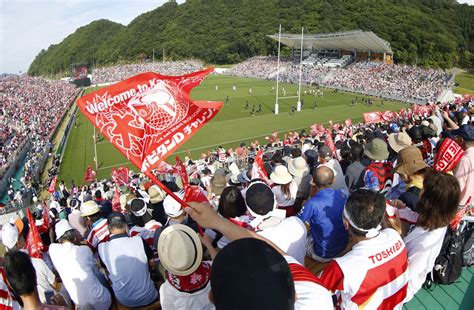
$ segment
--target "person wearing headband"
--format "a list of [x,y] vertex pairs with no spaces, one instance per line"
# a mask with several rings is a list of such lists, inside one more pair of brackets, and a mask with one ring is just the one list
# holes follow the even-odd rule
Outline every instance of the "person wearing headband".
[[343,221],[344,225],[355,242],[351,250],[344,255],[334,259],[322,270],[319,277],[325,287],[332,292],[339,292],[340,298],[338,306],[344,309],[350,309],[359,307],[363,305],[371,309],[377,308],[386,309],[401,309],[404,300],[407,295],[408,271],[408,260],[405,245],[398,232],[390,228],[382,229],[382,223],[385,207],[385,199],[383,195],[364,189],[358,189],[350,195],[343,210]]
[[155,231],[163,225],[154,219],[152,215],[153,209],[149,208],[149,205],[144,198],[136,198],[131,201],[130,206],[131,216],[131,220],[134,225],[130,230],[129,234],[131,237],[139,235],[153,250],[155,250],[154,239]]

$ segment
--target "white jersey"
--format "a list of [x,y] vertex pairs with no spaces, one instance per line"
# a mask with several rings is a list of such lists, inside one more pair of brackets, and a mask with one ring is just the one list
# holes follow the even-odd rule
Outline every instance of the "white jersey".
[[333,304],[331,295],[327,289],[322,286],[318,278],[309,270],[305,268],[292,257],[290,256],[284,256],[289,266],[291,271],[296,293],[295,310],[318,309],[333,309]]
[[408,255],[409,265],[408,271],[410,276],[406,301],[407,302],[418,292],[425,280],[428,273],[433,269],[436,257],[438,256],[442,246],[444,237],[446,233],[447,226],[430,231],[428,231],[420,227],[417,227],[409,233],[404,239]]
[[362,307],[369,309],[401,309],[407,293],[408,281],[408,268],[407,251],[401,237],[395,230],[389,228],[381,231],[377,237],[358,242],[353,247],[347,254],[331,261],[321,273],[320,278],[324,286],[330,290],[338,293],[339,297],[338,302],[341,309],[358,309]]

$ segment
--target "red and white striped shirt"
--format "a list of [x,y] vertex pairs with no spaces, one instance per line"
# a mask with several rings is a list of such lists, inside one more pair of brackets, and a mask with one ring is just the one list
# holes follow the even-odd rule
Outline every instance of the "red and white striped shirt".
[[154,251],[156,248],[154,244],[154,236],[156,229],[160,228],[162,225],[158,222],[154,220],[150,220],[143,226],[145,227],[136,226],[136,225],[131,228],[129,232],[130,237],[137,236],[137,235],[141,237]]
[[218,158],[220,162],[225,162],[226,157],[226,153],[224,149],[218,149]]
[[99,243],[108,241],[110,236],[109,233],[108,228],[108,224],[107,219],[103,218],[92,224],[91,230],[87,238],[87,244],[95,254],[97,250],[97,248]]
[[294,258],[290,256],[284,256],[284,257],[288,264],[291,272],[294,283],[296,295],[295,310],[326,309],[333,309],[333,305],[331,295],[327,289],[323,287],[319,279],[309,270],[304,267]]
[[21,308],[14,297],[6,283],[7,283],[6,275],[5,274],[4,269],[0,267],[0,309],[10,310],[15,309],[19,309]]
[[358,242],[347,254],[330,262],[318,277],[327,289],[338,293],[338,304],[341,309],[358,309],[365,306],[369,309],[401,309],[406,296],[409,278],[407,252],[405,245],[400,236],[395,230],[389,228],[381,231],[377,237]]

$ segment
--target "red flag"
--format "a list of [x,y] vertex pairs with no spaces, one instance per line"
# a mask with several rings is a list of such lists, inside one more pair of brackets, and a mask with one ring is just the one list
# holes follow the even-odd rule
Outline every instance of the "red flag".
[[129,168],[120,166],[118,169],[112,169],[112,179],[115,183],[119,185],[119,186],[123,184],[128,184],[129,180]]
[[28,207],[26,210],[28,222],[29,222],[29,230],[27,235],[26,244],[27,249],[30,257],[38,258],[42,258],[42,256],[43,244],[39,233],[35,224],[35,220],[34,220],[30,210]]
[[187,186],[185,190],[184,201],[186,202],[190,202],[207,203],[208,201],[207,197],[199,186],[191,185],[192,186]]
[[329,147],[332,151],[333,152],[337,151],[336,150],[335,143],[334,145],[334,140],[333,140],[331,131],[329,129],[326,131],[326,135],[324,144]]
[[255,160],[253,164],[251,173],[252,179],[258,178],[263,180],[267,185],[271,185],[272,182],[269,179],[263,163],[263,150],[259,150],[256,155]]
[[456,167],[462,157],[463,157],[464,153],[463,149],[456,142],[449,138],[446,138],[442,143],[440,148],[435,157],[434,161],[433,168],[437,171],[449,172]]
[[386,111],[381,114],[381,116],[382,120],[386,122],[390,122],[394,117],[395,116],[393,112],[391,111]]
[[177,158],[176,156],[176,164],[174,167],[175,173],[178,174],[181,180],[183,189],[185,189],[189,186],[189,182],[188,175],[186,169],[186,168],[183,163],[178,156]]
[[91,182],[95,181],[96,176],[96,172],[93,170],[91,166],[87,166],[84,178],[85,183],[86,182]]
[[120,201],[120,191],[119,193],[118,189],[115,189],[112,201],[112,210],[115,212],[122,212]]
[[381,122],[381,112],[369,112],[367,113],[363,113],[363,117],[366,124],[369,124]]
[[212,68],[181,76],[166,76],[151,72],[143,73],[113,85],[97,90],[78,99],[77,103],[82,112],[117,149],[146,175],[176,200],[185,203],[161,183],[151,171],[155,168],[218,113],[219,109],[223,106],[223,102],[193,101],[190,97],[190,91],[196,86],[200,84],[206,75],[212,72]]
[[46,200],[42,200],[43,216],[43,223],[42,225],[38,227],[38,232],[41,234],[47,232],[49,229],[50,220],[49,215],[49,207],[45,201]]
[[54,176],[53,179],[52,179],[49,187],[48,190],[49,193],[53,193],[55,190],[57,180],[57,176]]
[[352,126],[353,124],[351,119],[347,119],[346,121],[345,119],[345,125],[348,127]]

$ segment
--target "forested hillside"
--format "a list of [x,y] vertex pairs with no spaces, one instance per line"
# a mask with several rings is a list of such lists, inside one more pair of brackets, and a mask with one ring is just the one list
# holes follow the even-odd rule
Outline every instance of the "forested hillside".
[[171,1],[156,9],[138,16],[127,26],[104,20],[96,21],[79,29],[61,42],[41,51],[29,68],[29,73],[35,75],[48,75],[67,71],[71,63],[86,62],[91,65],[102,66],[125,62],[135,62],[145,58],[151,58],[154,49],[156,58],[161,58],[164,49],[166,57],[170,59],[197,58],[209,63],[222,64],[237,63],[251,56],[275,54],[277,44],[265,35],[277,33],[280,22],[284,32],[300,33],[302,25],[310,33],[342,31],[358,29],[371,30],[391,44],[396,62],[432,67],[449,68],[453,66],[472,68],[474,64],[474,32],[473,27],[474,7],[451,0],[262,0],[189,0],[180,5]]

